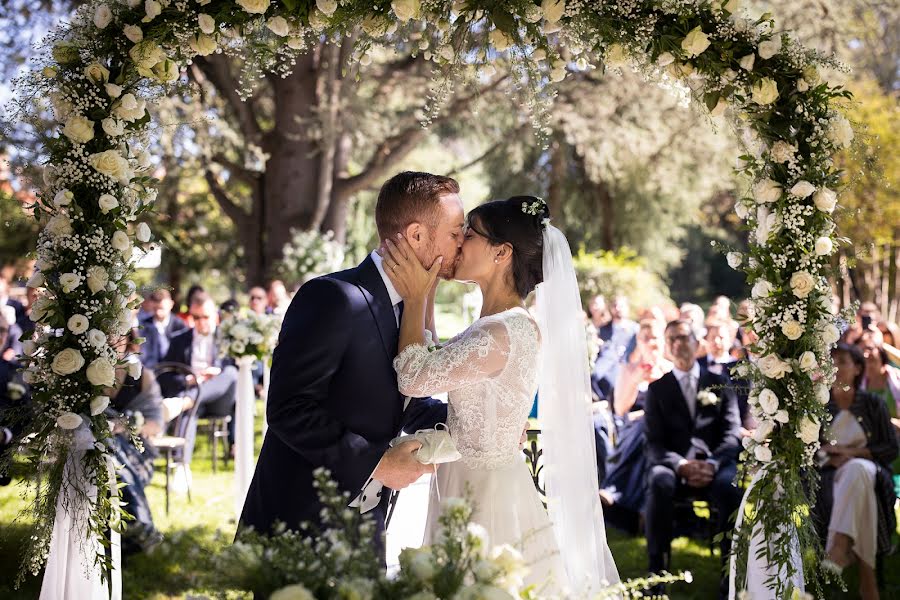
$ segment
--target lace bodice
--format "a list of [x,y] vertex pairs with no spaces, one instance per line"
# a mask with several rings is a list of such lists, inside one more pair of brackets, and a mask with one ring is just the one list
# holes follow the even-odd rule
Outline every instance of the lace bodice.
[[538,379],[539,334],[536,326],[523,308],[515,308],[479,320],[443,346],[430,351],[423,343],[407,346],[394,361],[400,392],[415,398],[449,391],[448,426],[464,463],[471,468],[499,468],[520,459],[519,441],[534,400]]

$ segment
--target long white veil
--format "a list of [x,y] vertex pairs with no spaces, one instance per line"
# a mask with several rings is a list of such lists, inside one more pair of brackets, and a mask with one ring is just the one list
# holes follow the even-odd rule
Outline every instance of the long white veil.
[[584,597],[620,581],[617,569],[608,545],[599,494],[597,463],[591,408],[590,370],[583,313],[570,247],[565,236],[558,228],[547,223],[543,236],[543,283],[537,286],[537,315],[542,341],[538,407],[542,430],[542,443],[548,509],[569,580],[570,590],[576,597]]

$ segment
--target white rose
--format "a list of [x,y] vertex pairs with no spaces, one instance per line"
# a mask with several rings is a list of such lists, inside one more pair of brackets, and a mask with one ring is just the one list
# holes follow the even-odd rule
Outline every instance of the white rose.
[[232,354],[236,356],[243,356],[246,349],[246,344],[241,341],[234,341],[231,345]]
[[237,0],[237,3],[243,8],[245,12],[252,14],[264,14],[270,6],[270,0]]
[[728,104],[724,97],[720,97],[717,102],[715,106],[710,112],[711,116],[715,117],[719,117],[725,114]]
[[673,63],[675,60],[674,56],[670,52],[661,53],[657,59],[657,65],[660,67],[665,67]]
[[143,118],[146,111],[146,103],[143,99],[139,100],[131,93],[125,93],[113,109],[113,113],[120,118],[126,121],[132,122]]
[[146,16],[142,20],[142,22],[148,22],[152,21],[155,17],[161,14],[162,8],[160,4],[157,0],[145,0],[145,10]]
[[119,206],[118,200],[113,196],[109,194],[104,194],[99,197],[98,202],[99,207],[102,213],[105,214]]
[[774,430],[775,426],[775,422],[773,420],[765,419],[759,422],[752,436],[753,440],[759,443],[763,443],[771,434]]
[[760,58],[764,59],[768,59],[774,56],[780,52],[782,47],[782,40],[780,35],[775,35],[772,39],[763,41],[759,44],[758,51]]
[[131,180],[132,174],[126,159],[114,150],[108,150],[103,152],[93,154],[89,156],[89,162],[94,169],[105,176],[115,179],[122,183],[126,183]]
[[800,198],[805,198],[811,196],[816,190],[816,186],[805,180],[800,180],[790,190],[791,195]]
[[206,56],[212,54],[217,48],[217,43],[213,37],[202,33],[190,38],[189,43],[190,48],[196,53],[201,56]]
[[216,25],[214,18],[208,14],[202,13],[198,15],[198,25],[201,32],[210,35],[215,31]]
[[753,298],[765,298],[771,295],[774,290],[772,284],[765,280],[759,280],[752,286],[751,294]]
[[775,354],[771,354],[761,357],[757,363],[757,366],[762,374],[766,377],[774,379],[782,379],[786,373],[792,372],[791,365]]
[[753,196],[756,201],[760,203],[771,203],[777,201],[781,196],[782,190],[781,186],[778,182],[768,178],[756,182],[753,186]]
[[149,241],[151,237],[151,232],[149,226],[145,223],[142,222],[137,225],[136,230],[136,237],[140,242],[145,243]]
[[772,453],[768,446],[762,445],[757,445],[754,450],[754,455],[757,460],[761,462],[767,462],[771,461],[772,457]]
[[64,214],[56,214],[48,222],[45,228],[48,233],[55,238],[71,236],[73,231],[69,217]]
[[136,44],[143,40],[143,34],[142,30],[139,26],[135,25],[128,25],[123,28],[123,32],[127,39],[133,43]]
[[112,13],[109,7],[105,4],[101,4],[96,7],[94,14],[93,21],[97,29],[104,29],[109,25],[112,20]]
[[755,237],[758,244],[762,246],[766,245],[770,236],[778,229],[777,213],[770,212],[768,208],[764,206],[759,206],[757,210],[757,227],[755,233]]
[[776,81],[769,78],[765,77],[753,84],[752,91],[752,100],[756,103],[762,105],[772,104],[778,97],[779,95]]
[[813,371],[818,367],[818,363],[815,354],[811,351],[806,351],[801,354],[799,361],[799,366],[802,371],[808,373]]
[[730,0],[724,4],[723,9],[731,14],[735,14],[739,10],[743,0]]
[[112,387],[115,382],[115,368],[106,358],[102,357],[94,360],[88,367],[86,373],[88,379],[91,384],[97,386]]
[[798,271],[793,274],[790,280],[790,286],[794,295],[801,299],[806,298],[815,287],[816,283],[816,279],[807,271]]
[[[168,83],[177,80],[181,74],[178,66],[175,62],[168,59],[165,59],[155,64],[151,70],[152,76],[161,83]],[[208,37],[201,34],[201,37]]]
[[91,81],[96,84],[104,84],[108,81],[110,73],[108,69],[98,62],[94,62],[84,68],[84,75]]
[[766,414],[773,415],[778,411],[779,405],[779,400],[776,394],[772,390],[765,388],[759,393],[758,400],[759,405]]
[[39,379],[37,375],[34,371],[30,369],[26,369],[22,374],[22,378],[25,383],[31,385],[37,383]]
[[751,53],[741,58],[739,62],[740,67],[747,71],[752,71],[754,66],[755,58],[755,54]]
[[121,95],[122,91],[122,87],[118,85],[111,83],[107,83],[104,87],[107,94],[110,98],[117,98]]
[[804,327],[797,320],[789,320],[782,323],[781,328],[782,333],[790,340],[794,341],[800,338],[804,332]]
[[138,360],[136,356],[132,356],[128,363],[128,375],[134,379],[138,379],[141,377],[142,369],[142,363]]
[[813,200],[816,208],[823,212],[831,214],[834,210],[836,205],[837,196],[836,192],[825,187],[821,187],[814,193]]
[[101,266],[95,265],[88,268],[87,273],[87,284],[92,293],[95,294],[105,289],[109,281],[109,277],[106,269]]
[[58,191],[54,197],[53,203],[56,208],[60,208],[66,206],[70,204],[74,198],[74,194],[70,190],[66,189],[61,189],[63,190]]
[[802,69],[803,78],[811,85],[817,85],[820,80],[820,76],[818,71],[816,67],[812,65],[808,65]]
[[84,366],[85,360],[78,349],[66,348],[55,355],[51,365],[52,371],[57,374],[63,376],[69,375],[78,371]]
[[41,272],[36,270],[29,279],[26,284],[26,287],[33,288],[39,288],[43,286],[45,282],[45,279]]
[[770,150],[770,156],[772,160],[778,163],[785,163],[789,162],[793,159],[797,149],[796,147],[782,140],[779,140],[773,144]]
[[735,205],[735,213],[741,220],[745,220],[749,215],[749,210],[746,204],[742,202],[737,202]]
[[773,419],[777,422],[783,424],[787,424],[789,421],[789,416],[787,410],[781,409],[774,414]]
[[808,83],[805,79],[801,78],[797,82],[796,88],[798,92],[804,92],[808,91],[809,87],[810,87]]
[[78,274],[69,272],[71,273],[65,273],[61,275],[59,281],[62,288],[65,293],[70,293],[76,289],[81,283],[81,278]]
[[49,97],[53,110],[55,120],[61,123],[65,122],[74,109],[74,107],[62,92],[54,91],[50,93]]
[[94,122],[78,114],[74,114],[67,119],[62,133],[74,143],[84,144],[90,141],[94,138]]
[[829,387],[823,384],[818,384],[815,389],[815,395],[818,402],[822,405],[826,405],[830,400],[830,392]]
[[820,432],[820,422],[815,417],[805,416],[801,421],[797,435],[805,444],[813,444],[819,440]]
[[493,29],[490,33],[489,37],[491,45],[498,51],[501,52],[507,49],[511,45],[512,41],[504,32],[498,29]]
[[[286,37],[289,33],[290,27],[286,19],[281,16],[276,16],[268,19],[265,26],[276,35],[282,37]],[[322,12],[329,16],[334,12],[332,9],[332,13],[329,13],[319,7]],[[317,6],[320,4],[317,1]],[[336,7],[336,1],[335,3],[335,9]]]
[[819,330],[819,334],[826,346],[830,346],[836,343],[840,338],[840,333],[835,325],[831,323],[827,323]]
[[305,587],[301,584],[292,584],[277,590],[269,596],[269,600],[315,600],[315,596]]
[[833,250],[833,243],[831,239],[826,236],[822,236],[817,239],[815,243],[815,254],[819,256],[827,256],[831,254]]
[[555,24],[561,19],[565,12],[566,7],[565,0],[542,0],[541,9],[545,19],[548,23]]
[[841,115],[837,115],[830,120],[829,127],[826,134],[828,138],[836,147],[841,148],[848,146],[852,141],[854,137],[853,128],[847,119]]
[[434,562],[434,558],[428,550],[419,548],[405,548],[400,552],[399,560],[402,571],[410,574],[416,579],[420,581],[429,581],[438,571]]
[[44,77],[48,79],[54,79],[58,73],[58,69],[49,66],[43,68],[41,72]]
[[150,69],[159,62],[165,59],[165,53],[155,41],[147,39],[136,43],[129,51],[129,56],[135,64],[141,74],[145,76],[152,76]]
[[127,234],[124,231],[118,230],[113,234],[111,243],[113,248],[124,254],[131,249],[131,242]]
[[111,137],[118,137],[123,135],[125,126],[123,121],[108,116],[101,121],[101,125],[104,132]]
[[70,430],[76,429],[82,424],[83,420],[81,416],[75,413],[69,412],[63,412],[56,420],[58,426],[63,429]]
[[[605,59],[605,62],[612,67],[623,65],[627,61],[628,57],[624,47],[618,43],[614,43],[608,47]],[[669,65],[673,67],[678,65]]]
[[105,333],[97,329],[91,329],[87,334],[87,339],[89,344],[94,348],[98,350],[104,348],[107,342],[107,337]]
[[738,252],[728,252],[726,257],[728,265],[733,269],[736,269],[740,267],[743,261],[743,257],[742,253]]
[[315,32],[322,32],[328,25],[328,19],[322,12],[315,8],[308,16],[309,24],[310,28]]
[[687,34],[681,43],[681,47],[686,53],[688,57],[695,57],[702,53],[711,45],[708,36],[702,30],[702,26],[697,26]]
[[74,334],[79,335],[87,330],[89,326],[89,320],[84,314],[76,314],[68,319],[67,325],[68,329]]
[[96,416],[104,412],[109,405],[111,399],[107,396],[97,396],[92,399],[90,405],[90,412],[91,416]]
[[31,357],[37,352],[38,346],[36,342],[32,340],[27,340],[22,343],[23,353],[27,356]]

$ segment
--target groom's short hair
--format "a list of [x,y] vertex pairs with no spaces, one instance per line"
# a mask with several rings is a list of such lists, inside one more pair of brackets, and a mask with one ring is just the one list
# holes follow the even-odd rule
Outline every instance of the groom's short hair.
[[402,231],[411,223],[420,222],[434,229],[438,224],[440,198],[444,195],[458,193],[460,188],[458,182],[449,177],[420,172],[405,171],[394,176],[384,183],[379,193],[375,210],[375,218],[379,236],[384,240]]

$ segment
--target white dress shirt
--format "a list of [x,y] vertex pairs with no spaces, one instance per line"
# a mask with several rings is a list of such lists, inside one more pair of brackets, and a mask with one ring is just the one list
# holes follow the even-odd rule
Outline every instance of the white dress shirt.
[[696,414],[696,397],[698,389],[700,370],[699,364],[695,361],[690,371],[683,371],[676,367],[673,367],[672,372],[678,381],[681,388],[690,413],[693,419]]
[[207,335],[201,335],[195,330],[193,335],[191,359],[191,367],[196,371],[201,371],[213,365],[214,359],[214,331]]
[[383,263],[383,257],[379,255],[375,250],[370,255],[386,287],[394,312],[398,328],[400,324],[400,311],[399,306],[403,299],[397,291],[390,279],[385,273]]

